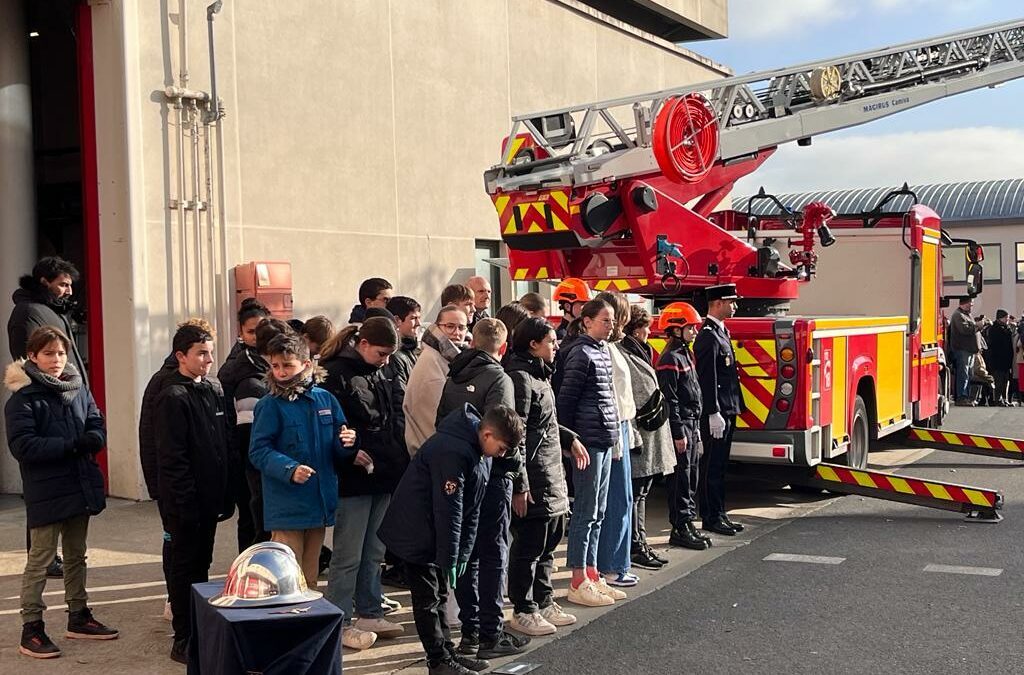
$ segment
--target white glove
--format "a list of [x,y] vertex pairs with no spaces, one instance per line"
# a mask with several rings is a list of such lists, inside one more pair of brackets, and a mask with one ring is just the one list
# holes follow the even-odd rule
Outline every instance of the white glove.
[[709,427],[712,438],[716,439],[720,439],[724,437],[726,422],[720,413],[717,412],[709,416]]

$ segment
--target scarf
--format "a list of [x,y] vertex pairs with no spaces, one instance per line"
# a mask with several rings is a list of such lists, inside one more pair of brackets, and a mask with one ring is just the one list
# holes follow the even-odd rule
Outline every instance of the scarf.
[[77,396],[83,384],[81,377],[76,368],[71,363],[67,363],[60,377],[55,377],[40,370],[32,360],[25,360],[24,369],[26,373],[33,381],[54,392],[59,394],[64,405],[70,405]]
[[436,324],[430,327],[423,337],[422,342],[439,352],[444,359],[450,363],[462,352],[462,348],[451,341]]
[[268,371],[264,376],[271,395],[290,401],[294,401],[302,395],[324,380],[327,372],[318,365],[312,364],[310,367],[285,381],[279,381],[274,378],[272,372]]
[[622,349],[653,366],[653,348],[648,344],[640,341],[631,335],[626,335],[621,343]]

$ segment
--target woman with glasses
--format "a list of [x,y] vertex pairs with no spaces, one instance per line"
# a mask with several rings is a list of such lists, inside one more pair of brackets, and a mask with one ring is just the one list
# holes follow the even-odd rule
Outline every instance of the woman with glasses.
[[556,398],[557,417],[560,423],[575,433],[589,454],[590,462],[585,469],[573,466],[575,496],[569,530],[568,565],[573,573],[567,601],[584,606],[604,606],[613,604],[613,598],[601,589],[608,588],[599,574],[597,566],[598,546],[607,503],[612,466],[612,453],[618,443],[620,428],[614,390],[611,358],[606,342],[615,327],[613,309],[603,300],[591,300],[581,309],[578,327],[582,331],[564,350],[561,379]]
[[451,362],[465,348],[468,325],[468,315],[456,305],[446,305],[439,311],[435,323],[428,328],[422,339],[422,351],[410,375],[402,406],[405,417],[405,439],[409,455],[413,456],[424,442],[434,433],[437,410]]

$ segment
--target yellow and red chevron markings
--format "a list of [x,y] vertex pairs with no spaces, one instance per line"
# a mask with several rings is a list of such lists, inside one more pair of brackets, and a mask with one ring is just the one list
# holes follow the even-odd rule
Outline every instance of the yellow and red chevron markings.
[[777,385],[776,345],[773,339],[761,340],[744,339],[733,342],[734,350],[739,368],[740,385],[746,409],[737,419],[737,428],[763,428],[771,410]]
[[834,465],[820,464],[815,467],[815,479],[834,485],[834,491],[843,492],[843,486],[892,493],[894,497],[901,495],[933,502],[931,505],[954,510],[996,509],[1001,507],[1002,499],[997,491],[987,489],[900,476],[877,471],[854,469]]
[[907,440],[917,445],[924,445],[938,449],[957,452],[962,452],[1020,460],[1024,460],[1024,440],[921,428],[912,426],[908,431]]
[[647,286],[649,282],[647,278],[635,278],[631,279],[604,279],[595,281],[590,284],[594,289],[600,292],[607,291],[615,291],[626,292]]
[[492,198],[498,216],[502,234],[507,235],[568,231],[571,220],[571,210],[569,204],[569,192],[564,190],[552,190],[538,193],[532,201],[520,201],[512,204],[512,197],[505,194],[495,194]]

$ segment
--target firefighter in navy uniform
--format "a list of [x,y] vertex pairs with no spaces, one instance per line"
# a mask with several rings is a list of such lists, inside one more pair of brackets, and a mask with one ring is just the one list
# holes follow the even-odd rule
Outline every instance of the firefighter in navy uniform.
[[732,536],[743,530],[743,526],[730,520],[726,514],[725,501],[725,477],[737,415],[743,411],[743,402],[740,390],[737,364],[729,333],[724,321],[734,316],[738,297],[734,283],[708,287],[705,291],[708,307],[707,316],[694,342],[694,351],[702,397],[701,433],[704,452],[700,462],[699,497],[703,529],[717,534]]
[[669,544],[702,551],[711,546],[711,539],[697,530],[693,522],[697,516],[697,493],[701,448],[700,423],[702,408],[702,392],[698,381],[695,361],[690,344],[703,323],[696,309],[686,302],[674,302],[663,308],[659,318],[659,328],[668,341],[657,363],[657,380],[667,405],[669,422],[677,461],[673,475],[668,478],[669,518],[672,527]]

